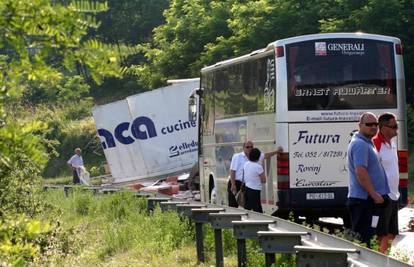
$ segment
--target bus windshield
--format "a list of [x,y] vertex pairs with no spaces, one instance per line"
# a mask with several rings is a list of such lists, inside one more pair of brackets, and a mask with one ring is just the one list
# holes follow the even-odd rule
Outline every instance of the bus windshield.
[[323,39],[294,43],[286,46],[288,101],[288,110],[300,110],[378,109],[397,108],[396,89],[396,81],[393,43],[378,40],[356,39]]

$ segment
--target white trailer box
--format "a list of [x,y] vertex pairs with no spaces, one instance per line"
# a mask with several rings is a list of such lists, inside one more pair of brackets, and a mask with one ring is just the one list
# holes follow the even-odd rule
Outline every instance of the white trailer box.
[[196,123],[188,121],[188,97],[192,91],[199,86],[199,79],[173,80],[172,85],[128,97],[124,100],[119,101],[100,106],[94,107],[93,114],[98,134],[101,140],[103,149],[115,183],[123,183],[146,179],[162,177],[187,171],[198,161],[198,127]]

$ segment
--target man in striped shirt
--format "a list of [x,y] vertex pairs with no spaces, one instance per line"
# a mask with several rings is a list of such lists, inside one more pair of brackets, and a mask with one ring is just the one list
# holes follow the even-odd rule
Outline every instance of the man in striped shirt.
[[398,189],[399,183],[399,171],[396,139],[398,128],[397,120],[395,115],[391,113],[384,113],[378,117],[379,131],[373,139],[373,142],[378,152],[381,163],[385,170],[388,184],[391,192],[388,194],[389,200],[386,204],[383,210],[383,213],[380,217],[377,229],[377,232],[379,244],[379,251],[385,253],[389,246],[389,242],[393,240],[399,233],[398,222],[398,202],[400,194]]

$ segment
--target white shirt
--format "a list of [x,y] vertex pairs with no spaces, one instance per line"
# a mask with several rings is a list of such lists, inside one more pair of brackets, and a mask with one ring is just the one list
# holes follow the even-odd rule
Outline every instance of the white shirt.
[[[242,181],[243,173],[243,168],[245,163],[249,161],[245,153],[244,152],[240,152],[233,155],[230,166],[230,170],[236,171],[235,172],[235,180]],[[262,152],[259,159],[259,162],[262,166],[263,164],[264,159],[264,155]]]
[[262,184],[260,178],[260,173],[261,175],[264,171],[263,167],[260,163],[256,162],[249,161],[244,164],[244,180],[246,187],[256,190],[261,190],[262,188]]
[[69,159],[67,163],[71,165],[72,167],[77,168],[78,168],[84,165],[83,163],[83,159],[81,155],[76,154],[74,155]]
[[388,194],[391,199],[395,201],[399,198],[400,194],[398,189],[399,183],[399,170],[398,161],[397,146],[394,138],[392,138],[390,144],[386,142],[381,143],[381,146],[378,154],[380,158],[381,163],[386,173],[388,184],[390,189],[390,193]]

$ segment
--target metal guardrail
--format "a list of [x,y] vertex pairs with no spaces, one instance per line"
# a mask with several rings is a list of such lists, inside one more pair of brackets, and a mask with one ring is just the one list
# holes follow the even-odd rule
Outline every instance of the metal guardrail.
[[[257,239],[265,256],[266,266],[271,266],[275,261],[275,254],[280,253],[296,255],[296,262],[298,267],[313,266],[322,266],[385,267],[406,267],[410,265],[393,258],[338,237],[321,232],[280,218],[243,209],[220,205],[193,201],[185,201],[160,194],[144,193],[137,193],[136,197],[147,197],[148,204],[147,209],[152,210],[159,204],[162,211],[173,211],[178,212],[180,216],[188,217],[195,225],[196,232],[197,258],[200,263],[205,261],[202,224],[210,224],[214,231],[215,241],[216,266],[223,266],[222,229],[233,229],[234,236],[237,242],[238,266],[247,266],[245,239]],[[111,193],[116,192],[120,189],[109,188],[83,187],[84,190],[90,190],[96,193]],[[45,186],[43,190],[62,188],[67,196],[71,186]]]
[[[158,194],[155,198],[148,197],[148,207],[155,207],[158,202],[161,206],[170,206],[169,210],[178,210],[184,216],[188,217],[196,224],[196,237],[198,261],[204,262],[202,223],[210,223],[215,233],[215,240],[216,266],[223,266],[223,260],[221,234],[221,229],[233,229],[235,240],[237,238],[238,266],[247,266],[245,239],[257,239],[262,248],[262,252],[265,254],[266,266],[271,266],[275,261],[275,253],[288,253],[296,256],[297,266],[346,266],[365,267],[369,266],[376,267],[406,267],[410,265],[393,258],[338,237],[276,217],[247,210],[220,205],[191,201],[186,204],[180,199],[169,198],[168,200],[159,198],[163,196]],[[176,209],[170,207],[174,206],[176,201]],[[195,209],[193,205],[199,205]],[[187,211],[183,212],[187,206]]]

